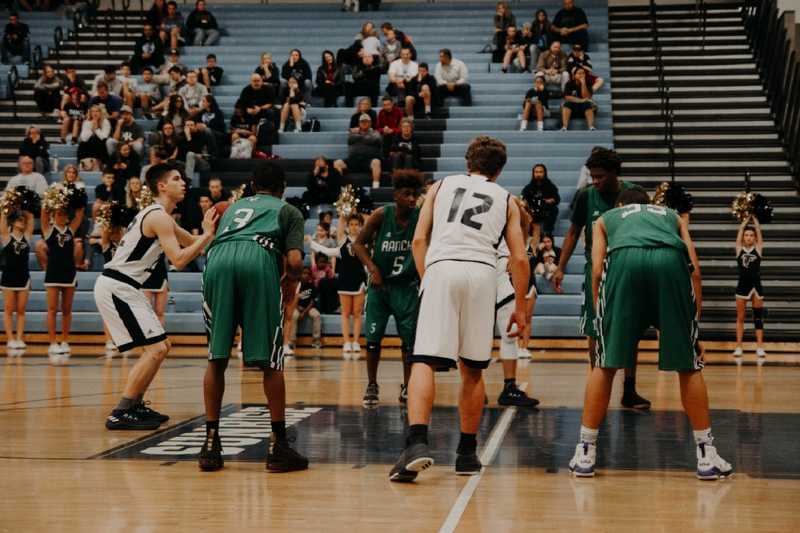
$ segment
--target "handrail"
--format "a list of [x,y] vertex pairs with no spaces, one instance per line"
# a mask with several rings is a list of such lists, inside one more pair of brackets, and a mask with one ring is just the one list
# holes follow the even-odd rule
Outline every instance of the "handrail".
[[54,30],[54,48],[56,63],[56,70],[59,71],[61,70],[61,48],[64,42],[64,34],[62,26],[57,26]]
[[114,0],[111,0],[111,6],[106,12],[106,16],[105,23],[106,35],[107,55],[110,56],[111,54],[111,47],[110,26],[110,22],[113,17]]
[[41,45],[37,44],[32,48],[31,59],[31,67],[36,74],[42,68],[43,64],[43,51]]
[[123,14],[122,18],[123,22],[123,32],[126,39],[128,32],[128,24],[127,15],[131,4],[131,0],[121,0],[121,3]]
[[12,101],[12,112],[15,119],[17,118],[17,107],[18,109],[16,94],[16,89],[19,82],[19,76],[18,71],[15,65],[11,65],[7,77],[7,81],[9,93]]
[[80,44],[80,31],[83,27],[82,18],[80,13],[76,11],[73,17],[73,29],[72,36],[75,42],[74,46],[76,57],[79,58],[81,49]]
[[675,153],[674,130],[675,114],[670,101],[670,91],[667,83],[662,49],[659,40],[659,35],[657,19],[657,8],[655,0],[650,0],[650,21],[653,51],[655,66],[655,72],[657,80],[657,91],[660,103],[659,112],[661,117],[664,122],[664,145],[667,150],[667,162],[671,181],[675,181]]

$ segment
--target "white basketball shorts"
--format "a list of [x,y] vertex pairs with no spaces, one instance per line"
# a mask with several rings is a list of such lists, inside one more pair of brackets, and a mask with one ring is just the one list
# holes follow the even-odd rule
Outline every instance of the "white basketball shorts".
[[104,274],[98,277],[94,287],[94,296],[97,307],[106,326],[113,340],[119,351],[124,352],[133,348],[155,344],[167,338],[165,331],[146,296],[136,287],[126,282],[111,278]]

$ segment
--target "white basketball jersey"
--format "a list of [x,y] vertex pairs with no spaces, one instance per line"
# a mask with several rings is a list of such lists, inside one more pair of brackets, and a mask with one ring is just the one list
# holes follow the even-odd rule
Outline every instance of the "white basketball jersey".
[[495,268],[497,256],[497,249],[504,235],[507,220],[510,195],[507,190],[479,175],[454,175],[443,178],[434,202],[433,224],[430,244],[426,257],[426,267],[438,261],[449,260],[479,262]]
[[104,267],[121,273],[133,279],[139,283],[143,283],[149,276],[163,250],[157,237],[145,237],[142,232],[143,219],[151,212],[165,209],[159,204],[155,203],[140,211],[128,227],[112,258]]

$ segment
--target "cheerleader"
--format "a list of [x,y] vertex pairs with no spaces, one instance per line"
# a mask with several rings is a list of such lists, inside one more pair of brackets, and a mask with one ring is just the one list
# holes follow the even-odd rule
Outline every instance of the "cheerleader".
[[165,312],[168,299],[168,290],[167,261],[166,256],[162,253],[158,259],[149,277],[142,285],[142,290],[147,297],[151,302],[154,310],[161,324],[165,326]]
[[[45,273],[45,282],[48,310],[47,321],[50,346],[48,352],[52,363],[58,364],[69,358],[70,352],[68,341],[72,316],[72,306],[77,279],[77,271],[74,258],[75,236],[83,221],[83,210],[78,210],[71,221],[66,207],[61,207],[51,212],[46,208],[42,208],[41,221],[42,235],[47,247],[47,261]],[[59,297],[62,320],[62,330],[61,343],[57,342],[56,326],[57,314],[59,310]]]
[[[9,354],[14,350],[24,350],[26,346],[24,339],[25,313],[30,291],[29,258],[34,226],[32,213],[20,210],[14,210],[6,217],[5,213],[0,213],[0,241],[3,247],[0,253],[5,264],[0,279],[0,285],[4,298],[4,324],[7,341],[7,349]],[[13,315],[16,311],[16,337],[13,330]]]
[[[104,225],[101,230],[100,243],[101,252],[104,260],[104,264],[110,262],[118,246],[121,241],[125,231],[124,227],[116,226],[109,227]],[[105,345],[106,356],[112,357],[117,350],[116,346],[111,339],[108,330],[104,322],[104,331],[106,340]]]
[[747,302],[751,302],[757,347],[756,353],[759,358],[767,357],[763,345],[764,293],[760,277],[760,266],[763,255],[763,238],[759,222],[755,217],[751,216],[740,225],[736,242],[736,255],[738,275],[738,281],[736,289],[736,306],[737,312],[736,335],[736,348],[733,353],[734,357],[739,358],[744,354],[742,346]]
[[[326,247],[315,241],[310,242],[311,249],[316,252],[320,252],[331,257],[338,258],[335,269],[338,281],[338,291],[341,307],[342,333],[344,342],[343,354],[346,359],[351,355],[356,359],[361,350],[359,342],[366,285],[366,273],[362,264],[352,250],[352,244],[362,229],[364,220],[361,214],[353,213],[344,220],[341,216],[337,228],[337,248]],[[352,317],[353,327],[351,336],[350,321]],[[345,227],[347,232],[345,236]]]

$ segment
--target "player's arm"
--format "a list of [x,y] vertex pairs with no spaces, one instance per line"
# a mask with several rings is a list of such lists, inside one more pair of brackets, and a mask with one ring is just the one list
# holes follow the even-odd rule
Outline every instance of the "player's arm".
[[187,247],[181,248],[175,229],[175,223],[171,216],[160,210],[154,211],[146,217],[143,226],[144,235],[153,234],[157,237],[166,256],[172,265],[179,270],[183,268],[201,253],[204,248],[214,239],[214,230],[218,217],[215,210],[209,209],[204,216],[202,224],[204,233]]
[[284,241],[285,256],[284,265],[284,274],[280,281],[280,285],[284,302],[292,302],[297,294],[298,286],[303,267],[304,219],[298,209],[292,206],[286,204],[279,214],[279,224],[285,236]]
[[76,210],[75,215],[69,225],[70,228],[74,235],[78,230],[83,222],[84,216],[85,208],[80,208]]
[[435,200],[436,196],[441,185],[441,181],[432,185],[426,195],[422,206],[420,210],[419,216],[412,242],[412,252],[419,277],[422,279],[425,271],[425,259],[429,247],[433,221],[433,215]]
[[352,246],[353,251],[358,258],[370,274],[371,278],[370,283],[374,286],[378,287],[382,285],[382,278],[378,266],[373,262],[366,245],[373,243],[376,235],[383,221],[384,213],[384,208],[379,208],[370,215],[361,231]]
[[507,326],[507,331],[511,332],[515,324],[520,332],[526,326],[527,316],[525,297],[527,292],[530,275],[530,267],[525,246],[525,241],[520,223],[520,211],[515,201],[508,201],[507,220],[505,235],[506,242],[509,249],[509,267],[515,294],[515,307]]
[[702,307],[702,280],[699,261],[696,249],[689,233],[688,222],[684,219],[679,219],[679,227],[680,235],[686,246],[693,269],[692,276],[692,283],[695,296],[696,306],[696,318],[700,318]]
[[[31,244],[34,232],[34,213],[27,211],[23,211],[23,214],[26,220],[26,226],[24,234],[26,240]],[[4,222],[4,227],[7,227],[5,223]]]
[[606,258],[607,252],[607,236],[604,222],[602,217],[595,222],[593,229],[592,252],[592,289],[593,305],[596,310],[599,295],[599,288],[603,270],[603,264]]
[[51,227],[50,213],[46,208],[42,207],[41,212],[40,218],[41,232],[43,238],[47,238],[48,234],[50,233]]
[[737,258],[743,247],[743,238],[744,230],[747,225],[749,221],[749,218],[743,221],[740,225],[737,234],[735,247]]
[[190,246],[198,239],[202,238],[202,235],[198,234],[193,234],[189,232],[183,228],[173,219],[175,232],[176,236],[181,247],[186,247]]
[[751,216],[753,226],[755,230],[756,236],[756,241],[755,246],[757,251],[759,255],[763,255],[763,242],[762,230],[760,224],[756,216]]
[[552,281],[554,287],[558,293],[562,293],[562,284],[566,267],[569,261],[579,239],[583,226],[579,226],[573,223],[568,230],[565,236],[557,269],[553,276]]

